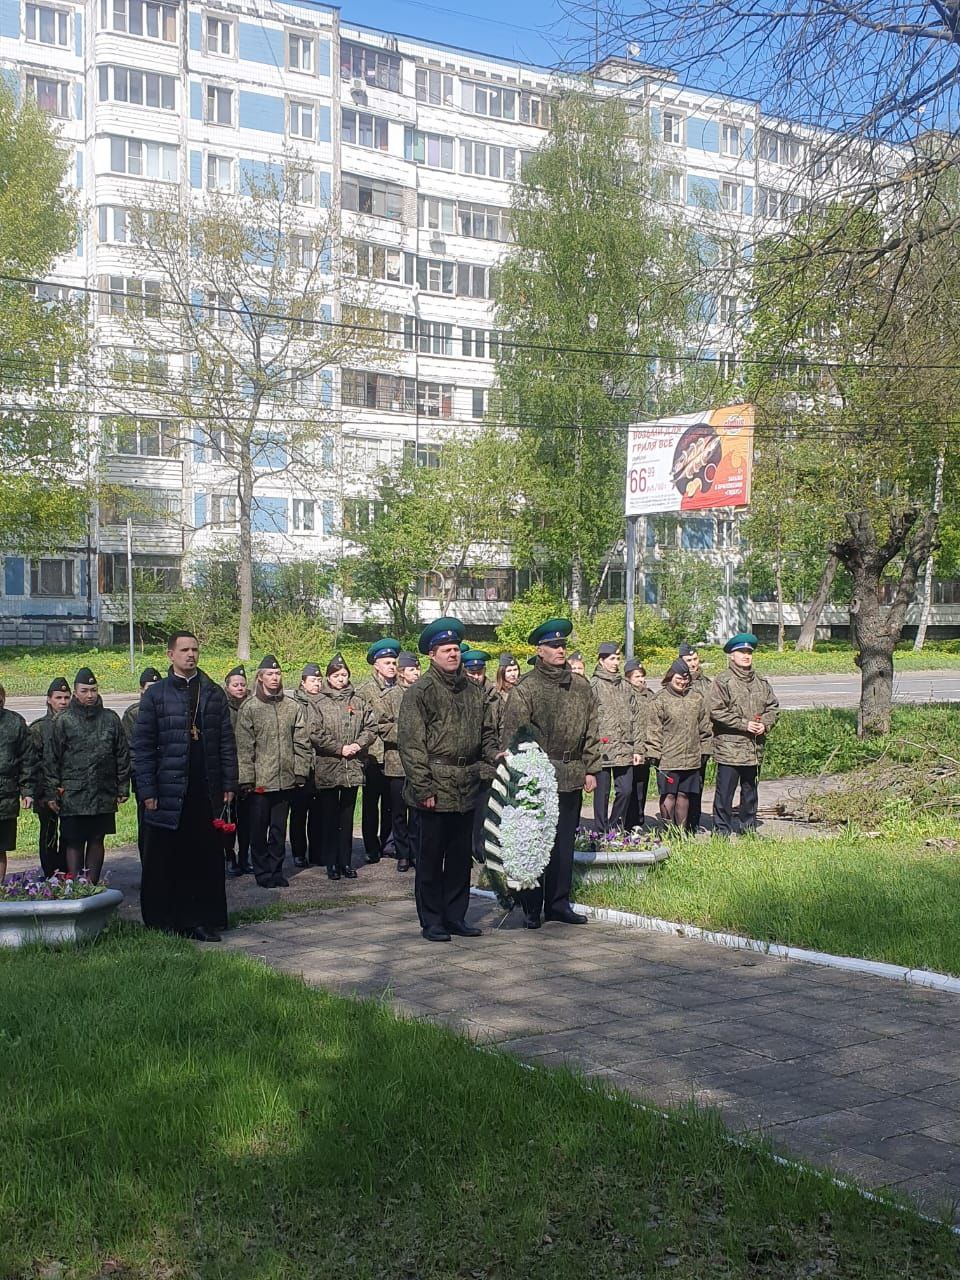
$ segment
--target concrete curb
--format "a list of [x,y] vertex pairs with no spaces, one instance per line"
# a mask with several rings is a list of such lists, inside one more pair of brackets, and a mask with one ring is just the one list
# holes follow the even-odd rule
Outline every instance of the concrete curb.
[[[910,969],[902,966],[852,957],[842,956],[705,929],[698,926],[581,903],[574,903],[574,908],[597,920],[626,927],[643,929],[685,937],[723,947],[754,952],[786,960],[791,960],[898,981],[924,988],[960,995],[960,978],[924,969]],[[474,888],[470,892],[476,896],[496,900],[493,891]]]

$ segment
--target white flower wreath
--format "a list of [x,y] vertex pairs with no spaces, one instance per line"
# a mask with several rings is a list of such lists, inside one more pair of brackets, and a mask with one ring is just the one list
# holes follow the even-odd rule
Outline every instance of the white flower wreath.
[[500,897],[510,897],[520,891],[534,888],[548,863],[556,832],[559,813],[558,792],[555,770],[548,757],[535,741],[524,740],[516,743],[500,763],[492,783],[485,822],[485,845],[486,865]]

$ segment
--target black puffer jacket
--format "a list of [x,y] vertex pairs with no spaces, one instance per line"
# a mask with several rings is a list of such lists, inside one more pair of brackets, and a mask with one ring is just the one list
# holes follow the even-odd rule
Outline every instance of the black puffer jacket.
[[126,798],[129,793],[130,767],[129,749],[119,716],[104,706],[100,697],[92,707],[83,707],[74,698],[66,709],[54,719],[44,753],[44,794],[59,800],[61,816],[90,816],[116,813],[118,798]]
[[34,796],[37,767],[37,750],[35,738],[31,735],[23,718],[17,712],[4,708],[0,712],[0,819],[7,820],[18,817],[21,797]]
[[[179,826],[182,808],[188,785],[190,741],[190,693],[187,681],[171,673],[166,678],[149,686],[142,695],[134,740],[134,768],[140,800],[157,799],[158,807],[145,813],[147,824],[173,830]],[[222,807],[224,791],[237,791],[237,752],[226,693],[200,670],[198,677],[201,683],[197,716],[201,735],[211,805],[215,813]]]

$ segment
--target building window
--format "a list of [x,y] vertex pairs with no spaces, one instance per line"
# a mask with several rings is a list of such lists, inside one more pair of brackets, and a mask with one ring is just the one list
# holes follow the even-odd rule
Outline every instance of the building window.
[[166,181],[177,181],[178,148],[172,145],[113,136],[110,140],[110,169],[111,173],[160,179]]
[[461,100],[463,109],[469,113],[493,118],[512,120],[516,119],[516,102],[517,94],[515,90],[492,85],[481,85],[467,82],[461,84]]
[[736,295],[725,295],[720,295],[718,309],[721,322],[728,325],[736,323],[738,311],[738,299]]
[[74,581],[74,561],[70,559],[51,558],[31,560],[30,577],[30,594],[34,597],[68,598],[75,596]]
[[727,212],[739,213],[741,206],[741,188],[739,183],[730,181],[722,181],[720,189],[720,200],[721,208]]
[[472,397],[472,418],[476,420],[482,420],[486,412],[486,407],[487,393],[486,389],[473,388],[471,393]]
[[124,348],[114,350],[110,366],[110,374],[114,381],[137,386],[153,386],[165,384],[169,378],[168,357],[164,354]]
[[666,197],[671,203],[678,204],[683,204],[683,176],[680,172],[674,171],[666,171],[664,174],[664,179],[666,190]]
[[343,245],[343,267],[345,274],[392,283],[401,283],[403,270],[403,255],[401,250],[363,242],[344,240]]
[[[355,340],[375,344],[379,339],[386,348],[401,349],[404,345],[404,317],[398,314],[373,308],[345,305],[342,309],[342,325],[355,331],[347,336]],[[366,333],[373,336],[366,338]]]
[[158,527],[182,523],[182,498],[180,489],[166,488],[150,488],[139,486],[111,486],[100,502],[100,525],[107,526],[124,524],[129,517],[135,525],[146,527]]
[[175,94],[175,77],[119,66],[100,66],[98,70],[98,95],[100,101],[114,101],[173,111],[176,107]]
[[344,406],[410,413],[415,411],[417,396],[415,379],[381,373],[344,369],[342,376],[342,399]]
[[424,68],[416,68],[415,100],[433,105],[453,105],[453,77],[448,74]]
[[[133,559],[134,590],[152,594],[168,594],[179,590],[182,584],[180,561],[174,557],[134,554]],[[126,592],[128,584],[126,553],[101,553],[99,559],[99,591],[104,594]]]
[[208,509],[209,513],[207,521],[208,525],[231,527],[237,525],[239,518],[239,500],[235,494],[217,493],[209,493],[208,498]]
[[382,502],[366,499],[350,499],[343,502],[343,526],[345,533],[355,532],[367,529],[383,514],[384,506]]
[[412,464],[422,467],[439,468],[442,458],[442,448],[439,444],[422,443],[418,444],[411,440],[404,440],[403,445],[403,459],[405,464]]
[[521,161],[522,153],[515,148],[497,146],[475,142],[461,142],[461,171],[465,174],[488,177],[508,181],[516,181],[521,172]]
[[314,43],[313,38],[297,34],[287,33],[287,63],[288,69],[305,73],[312,73],[314,69]]
[[429,382],[418,382],[417,387],[417,412],[422,416],[446,419],[452,418],[453,409],[454,387],[450,384],[441,384]]
[[304,499],[292,499],[292,525],[294,532],[316,532],[315,518],[316,504],[314,500]]
[[33,97],[41,111],[54,117],[69,118],[69,82],[46,77],[29,74],[26,78],[26,95]]
[[136,229],[136,218],[130,217],[137,212],[149,230],[150,214],[120,206],[98,206],[98,238],[101,243],[120,244],[137,244],[141,242]]
[[373,115],[369,113],[343,108],[341,113],[342,123],[342,141],[361,147],[386,151],[388,147],[388,120]]
[[439,134],[427,133],[407,127],[405,131],[404,152],[405,159],[428,167],[453,171],[454,167],[454,139]]
[[291,99],[289,103],[289,136],[311,141],[315,140],[316,130],[316,123],[315,108],[313,104]]
[[721,128],[721,153],[727,156],[738,158],[741,154],[741,132],[739,127],[731,124],[723,124]]
[[388,218],[397,221],[402,220],[404,188],[391,183],[366,177],[344,174],[342,178],[342,205],[344,209],[372,216]]
[[416,261],[416,283],[425,292],[455,296],[456,290],[456,264],[436,259],[418,257]]
[[232,161],[230,157],[209,153],[207,157],[206,168],[206,187],[208,191],[231,192],[233,188],[232,167]]
[[542,95],[525,91],[520,94],[520,108],[519,115],[520,121],[538,127],[549,128],[552,113],[549,99]]
[[29,41],[53,46],[68,47],[68,13],[48,6],[28,3],[25,7],[25,38]]
[[802,160],[804,148],[802,142],[798,139],[789,135],[767,130],[761,130],[758,143],[760,158],[776,164],[787,165],[798,165]]
[[123,418],[114,419],[110,424],[117,453],[126,456],[153,457],[177,457],[179,452],[179,433],[174,420],[158,418]]
[[442,233],[455,233],[455,201],[421,195],[418,198],[418,224],[420,228],[436,231]]
[[426,354],[449,356],[453,354],[453,327],[450,323],[422,320],[408,315],[404,320],[404,349]]
[[313,237],[301,234],[295,234],[290,237],[291,258],[294,265],[299,268],[311,269],[317,264],[317,251]]
[[461,331],[461,354],[466,357],[481,358],[496,358],[499,350],[499,331],[464,327]]
[[341,42],[341,78],[346,81],[357,80],[367,85],[383,88],[395,92],[401,92],[401,58],[396,54],[346,42]]
[[731,381],[735,379],[737,370],[737,363],[735,354],[731,352],[722,352],[718,354],[717,370],[720,378],[725,381]]
[[677,112],[664,112],[662,116],[662,124],[663,142],[672,145],[682,145],[683,137],[683,117]]
[[177,43],[177,4],[159,3],[154,0],[100,0],[100,19],[102,28],[168,43]]
[[100,277],[100,314],[138,318],[160,318],[161,281],[109,275]]
[[508,226],[509,210],[496,206],[483,205],[459,200],[457,204],[457,219],[459,234],[468,237],[503,242],[509,240],[509,231]]
[[205,113],[204,118],[206,123],[227,126],[231,126],[234,120],[233,111],[233,90],[209,84],[206,86],[205,101]]
[[235,49],[235,44],[232,21],[208,16],[206,20],[206,51],[209,55],[225,57],[232,57]]
[[457,264],[457,294],[461,296],[487,299],[493,296],[494,269],[483,266],[467,264]]
[[291,173],[291,183],[293,198],[295,203],[302,206],[312,206],[316,204],[316,196],[317,186],[315,174],[310,170],[296,170]]

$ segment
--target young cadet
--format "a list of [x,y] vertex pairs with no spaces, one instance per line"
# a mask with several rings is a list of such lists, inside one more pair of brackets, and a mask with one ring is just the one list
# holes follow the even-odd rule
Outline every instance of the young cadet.
[[[383,855],[394,856],[395,852],[391,839],[392,823],[390,808],[390,787],[383,768],[384,748],[379,733],[365,760],[361,812],[362,835],[367,861],[371,863],[378,862]],[[397,660],[401,646],[393,637],[383,637],[369,646],[365,659],[372,668],[370,676],[357,687],[357,694],[360,699],[370,704],[377,725],[388,716],[383,700],[387,691],[397,683]]]
[[[689,671],[691,691],[699,695],[708,709],[710,704],[712,680],[703,673],[700,656],[696,648],[688,642],[683,642],[679,645],[678,656],[686,662]],[[701,788],[699,793],[690,796],[689,814],[688,823],[690,831],[695,832],[699,829],[702,809],[702,795],[705,784],[707,764],[712,754],[713,745],[712,734],[704,745],[700,767]]]
[[65,677],[61,676],[53,680],[47,690],[45,714],[29,725],[37,767],[33,806],[39,821],[39,856],[42,869],[47,877],[67,870],[66,858],[60,833],[58,813],[50,806],[49,801],[56,798],[45,793],[43,781],[43,756],[54,720],[70,704],[71,692],[70,687]]
[[400,705],[406,692],[421,676],[420,664],[416,655],[408,651],[400,651],[397,662],[397,684],[387,690],[384,699],[387,717],[381,724],[381,734],[384,746],[384,772],[389,784],[392,825],[392,840],[396,852],[398,873],[406,873],[413,863],[413,852],[409,828],[407,804],[403,794],[405,779],[398,744],[398,722]]
[[[324,864],[321,830],[322,822],[313,768],[312,766],[305,785],[296,790],[291,800],[289,827],[289,834],[294,866],[300,868],[310,865],[320,866]],[[292,697],[302,708],[309,733],[313,715],[316,710],[321,691],[323,675],[317,663],[307,663],[302,670],[300,682]]]
[[[500,738],[500,726],[504,702],[499,695],[496,686],[486,677],[486,668],[491,656],[484,650],[470,648],[462,653],[462,662],[465,675],[477,684],[483,692],[489,715],[492,719],[498,742]],[[481,784],[474,813],[472,844],[474,858],[481,863],[484,859],[485,844],[484,827],[488,800],[495,769],[493,765],[482,765],[481,770]]]
[[[253,872],[250,860],[250,811],[249,796],[237,794],[234,801],[236,824],[236,832],[224,832],[224,853],[226,874],[233,879]],[[224,689],[228,704],[230,722],[235,741],[237,716],[242,705],[252,694],[248,688],[245,667],[240,663],[229,671],[224,680]]]
[[[638,722],[638,709],[632,688],[621,676],[619,645],[605,641],[599,647],[597,664],[590,682],[597,704],[602,764],[593,797],[595,827],[600,832],[624,826],[630,799],[634,765],[639,764],[641,757],[635,738]],[[612,775],[614,796],[613,807],[609,808]]]
[[6,690],[0,685],[0,884],[4,879],[7,867],[7,852],[16,848],[17,838],[17,823],[21,805],[28,809],[32,806],[35,793],[38,769],[36,759],[36,743],[23,718],[16,712],[5,707]]
[[[130,704],[124,711],[121,721],[132,758],[132,754],[135,729],[140,707],[140,700]],[[143,858],[146,832],[143,804],[138,795],[135,774],[131,773],[131,784],[137,807],[137,820],[138,828],[137,841],[141,862]],[[144,689],[162,679],[161,673],[155,667],[148,667],[141,674],[139,679],[140,697],[142,698]]]

